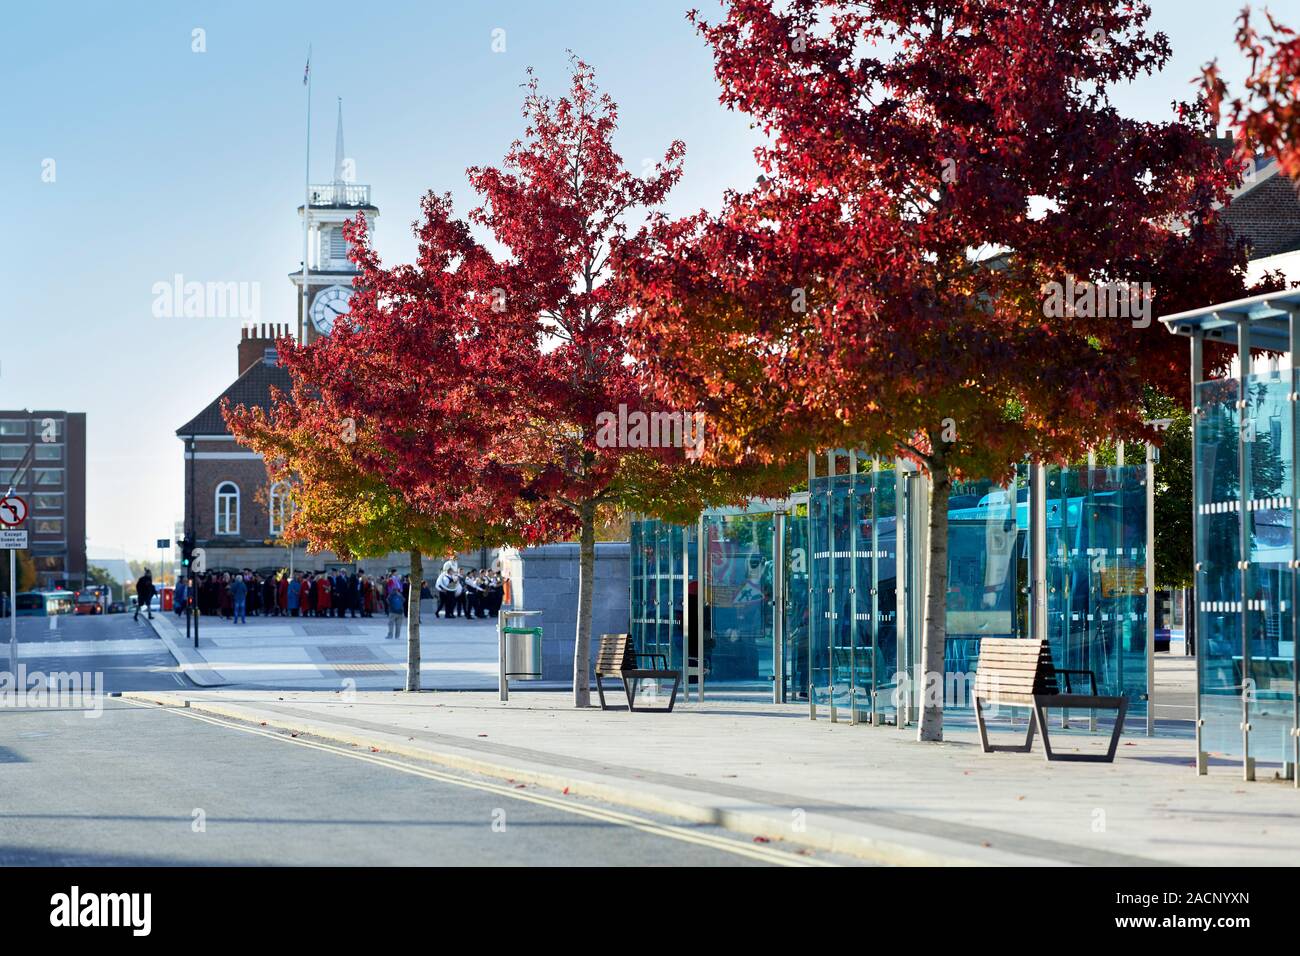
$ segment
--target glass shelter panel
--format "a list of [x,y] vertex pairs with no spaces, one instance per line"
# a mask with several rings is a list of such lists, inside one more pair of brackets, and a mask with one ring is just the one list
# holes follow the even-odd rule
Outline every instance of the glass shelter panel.
[[1147,685],[1147,605],[1146,464],[1126,467],[1049,469],[1047,476],[1047,634],[1063,688],[1078,693],[1092,693],[1093,680],[1099,695],[1128,697],[1130,715],[1145,715],[1149,689]]
[[810,557],[809,532],[809,505],[799,504],[792,508],[785,525],[785,583],[786,589],[784,615],[783,654],[785,696],[787,700],[807,700],[809,684],[809,565]]
[[832,507],[832,487],[829,478],[819,478],[810,481],[809,498],[809,539],[811,552],[809,600],[808,657],[813,699],[825,703],[831,681],[830,674],[831,591]]
[[1014,486],[1008,489],[987,481],[954,482],[949,498],[949,569],[945,663],[945,700],[948,707],[970,707],[968,688],[972,684],[982,639],[989,637],[1017,637],[1015,616],[1018,566],[1016,558],[1018,523]]
[[896,495],[897,473],[890,469],[876,472],[873,477],[873,507],[872,528],[874,533],[871,587],[874,593],[872,603],[872,661],[877,710],[882,713],[894,712],[893,691],[897,685],[898,657],[898,623],[897,534],[898,528]]
[[707,571],[703,644],[705,679],[726,684],[761,684],[769,687],[774,677],[773,643],[774,627],[775,516],[771,513],[704,516]]
[[663,654],[672,669],[680,669],[683,638],[684,595],[689,585],[684,576],[687,542],[694,540],[693,529],[650,519],[637,519],[630,523],[630,558],[629,575],[630,593],[629,616],[632,638],[639,654]]
[[1233,679],[1239,683],[1247,675],[1248,720],[1250,724],[1250,756],[1262,761],[1287,762],[1292,760],[1291,732],[1294,716],[1295,647],[1293,626],[1294,604],[1294,573],[1287,565],[1294,559],[1293,526],[1293,469],[1295,463],[1293,437],[1292,371],[1254,375],[1247,380],[1246,405],[1241,430],[1248,466],[1248,498],[1246,514],[1249,545],[1246,602],[1246,643],[1244,649],[1250,666],[1242,666],[1241,653],[1234,655]]
[[1208,381],[1196,386],[1195,403],[1200,413],[1195,419],[1194,451],[1196,464],[1197,633],[1202,746],[1203,750],[1240,754],[1242,717],[1239,673],[1242,643],[1240,550],[1241,492],[1238,446],[1240,423],[1237,380]]

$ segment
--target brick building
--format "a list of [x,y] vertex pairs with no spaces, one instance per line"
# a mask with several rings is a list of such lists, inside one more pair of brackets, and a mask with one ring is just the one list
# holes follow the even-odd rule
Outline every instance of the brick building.
[[29,532],[29,552],[35,562],[38,588],[78,588],[86,583],[86,414],[51,410],[0,410],[0,496],[15,482],[15,494],[26,500],[29,510],[25,526]]
[[[271,485],[262,456],[238,443],[228,430],[221,411],[222,401],[270,410],[273,387],[287,394],[291,387],[289,375],[277,360],[275,340],[290,333],[287,326],[264,325],[243,331],[238,347],[238,374],[234,381],[189,421],[175,431],[185,446],[185,533],[194,537],[209,570],[252,569],[265,572],[291,567],[299,571],[358,567],[373,571],[395,567],[404,572],[410,565],[405,552],[357,562],[345,562],[329,551],[309,555],[302,543],[291,549],[281,536],[289,507],[280,487]],[[485,563],[477,552],[462,559],[470,565]],[[433,562],[425,560],[426,576]]]
[[1300,281],[1300,192],[1296,181],[1282,174],[1276,161],[1267,161],[1233,193],[1232,201],[1224,213],[1224,220],[1238,237],[1246,240],[1250,244],[1248,279],[1253,282],[1266,273],[1280,271],[1292,282]]
[[[275,358],[275,338],[289,333],[285,326],[262,326],[256,329],[244,329],[239,343],[237,377],[225,390],[175,433],[185,444],[185,528],[205,551],[208,568],[278,567],[289,563],[289,552],[277,543],[283,518],[282,499],[268,487],[267,473],[260,455],[238,444],[228,430],[221,412],[222,401],[269,409],[272,386],[289,392],[290,378]],[[314,567],[296,558],[295,567]]]

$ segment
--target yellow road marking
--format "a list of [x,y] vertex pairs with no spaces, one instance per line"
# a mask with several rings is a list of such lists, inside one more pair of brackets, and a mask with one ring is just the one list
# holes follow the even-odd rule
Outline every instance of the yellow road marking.
[[426,768],[415,766],[375,754],[289,736],[286,732],[265,730],[183,708],[149,703],[128,698],[121,698],[142,707],[155,707],[174,714],[218,726],[384,766],[411,775],[525,801],[601,821],[774,864],[793,867],[832,866],[837,864],[758,845],[742,844],[733,839],[695,832],[685,827],[663,824],[621,811],[581,805],[537,791],[525,791],[506,785],[468,779]]

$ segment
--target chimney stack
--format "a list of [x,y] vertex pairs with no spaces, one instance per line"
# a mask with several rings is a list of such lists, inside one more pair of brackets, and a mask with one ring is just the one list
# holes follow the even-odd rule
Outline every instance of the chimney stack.
[[289,334],[287,325],[263,323],[259,326],[246,326],[241,329],[241,340],[238,347],[238,375],[242,376],[251,367],[264,359],[267,350],[276,348],[276,340]]

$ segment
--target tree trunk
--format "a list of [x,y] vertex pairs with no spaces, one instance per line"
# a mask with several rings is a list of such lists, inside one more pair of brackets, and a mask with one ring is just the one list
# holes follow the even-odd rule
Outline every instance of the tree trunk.
[[590,662],[591,624],[593,596],[595,549],[595,507],[590,503],[583,503],[580,513],[581,524],[577,618],[573,673],[573,698],[576,709],[590,706],[590,687],[589,682]]
[[929,513],[928,520],[929,537],[928,558],[924,601],[925,605],[921,660],[922,668],[917,684],[921,693],[921,715],[918,731],[918,741],[941,741],[943,737],[943,704],[946,633],[946,606],[948,586],[948,504],[950,492],[950,477],[946,466],[940,463],[930,469]]
[[422,557],[419,549],[412,549],[409,554],[410,564],[410,586],[407,611],[408,615],[408,646],[407,673],[405,690],[409,692],[418,692],[421,688],[420,668],[421,663],[420,626],[421,598],[423,580]]

